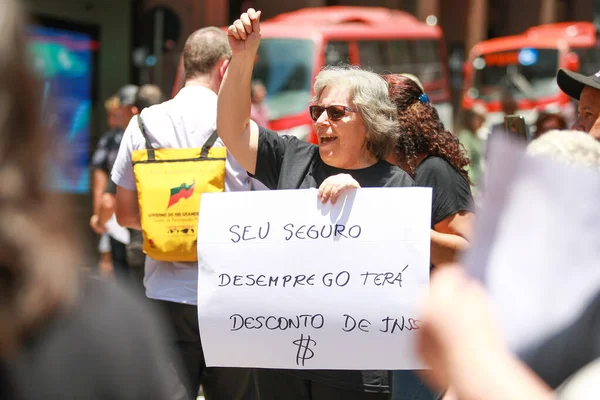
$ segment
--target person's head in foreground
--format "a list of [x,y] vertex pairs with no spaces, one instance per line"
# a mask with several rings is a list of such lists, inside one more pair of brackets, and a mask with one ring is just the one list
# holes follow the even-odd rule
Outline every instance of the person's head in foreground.
[[435,156],[443,158],[460,171],[463,176],[468,179],[466,168],[470,163],[464,149],[456,137],[450,132],[446,130],[435,108],[429,99],[416,82],[406,76],[398,75],[386,75],[385,78],[389,85],[389,96],[396,107],[400,130],[398,138],[395,144],[395,150],[388,159],[392,163],[400,166],[410,174],[414,175],[415,169],[422,160],[429,156]]
[[600,169],[600,142],[583,132],[574,130],[552,130],[537,138],[530,143],[527,147],[527,152],[532,155],[539,156],[547,156],[551,158],[573,166],[584,166],[596,169]]
[[395,106],[389,100],[387,83],[377,74],[354,67],[327,67],[317,75],[314,86],[315,97],[310,108],[310,113],[318,139],[320,155],[325,163],[334,167],[348,169],[357,169],[369,166],[386,157],[393,147],[398,129]]
[[0,1],[0,50],[3,55],[0,59],[0,119],[0,256],[0,356],[16,351],[29,335],[51,317],[74,301],[76,294],[76,268],[75,239],[70,233],[71,222],[65,213],[64,199],[55,199],[46,189],[50,178],[47,173],[48,134],[40,127],[40,87],[30,68],[32,63],[26,50],[26,25],[19,5],[14,1]]
[[600,72],[590,76],[585,76],[581,74],[563,69],[560,69],[557,74],[557,81],[558,85],[562,91],[572,98],[579,101],[578,108],[578,117],[571,128],[588,133],[597,140],[600,140]]

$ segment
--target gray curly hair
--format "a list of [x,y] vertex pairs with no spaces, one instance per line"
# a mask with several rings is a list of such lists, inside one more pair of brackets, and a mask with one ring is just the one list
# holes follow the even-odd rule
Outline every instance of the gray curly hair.
[[377,159],[384,159],[394,147],[398,134],[397,109],[389,99],[387,82],[379,75],[354,66],[327,66],[316,77],[314,88],[315,95],[313,102],[318,102],[323,91],[329,85],[343,83],[350,85],[351,99],[363,121],[367,130],[367,140],[370,145],[370,150]]
[[600,170],[600,143],[588,134],[580,131],[572,130],[551,130],[532,141],[527,148],[528,153],[535,156],[547,156],[573,166],[584,166]]

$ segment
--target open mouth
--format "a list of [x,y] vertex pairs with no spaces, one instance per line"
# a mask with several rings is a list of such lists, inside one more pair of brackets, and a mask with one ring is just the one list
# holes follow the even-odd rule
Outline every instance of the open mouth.
[[335,136],[321,136],[320,139],[320,144],[328,144],[333,142],[337,140],[337,137]]

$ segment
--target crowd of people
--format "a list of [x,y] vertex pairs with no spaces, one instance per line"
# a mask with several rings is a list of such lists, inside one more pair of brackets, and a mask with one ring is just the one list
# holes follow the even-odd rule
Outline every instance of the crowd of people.
[[[224,32],[216,27],[203,28],[190,35],[184,46],[185,85],[173,99],[166,100],[158,87],[126,85],[104,103],[109,127],[92,156],[93,210],[89,226],[100,235],[101,271],[141,290],[134,296],[118,286],[78,273],[83,257],[76,230],[69,224],[69,203],[44,189],[44,159],[30,154],[43,154],[49,148],[40,118],[39,86],[28,66],[24,49],[23,12],[15,0],[0,3],[0,49],[11,56],[0,59],[2,111],[0,115],[0,215],[0,297],[0,398],[145,399],[195,399],[201,388],[207,400],[272,400],[481,399],[548,399],[567,395],[555,390],[587,364],[585,384],[599,379],[593,361],[600,356],[599,296],[576,322],[520,359],[507,349],[486,290],[457,264],[471,247],[476,209],[474,195],[485,171],[486,148],[480,133],[486,117],[484,110],[474,109],[465,114],[464,129],[456,136],[445,127],[419,80],[407,74],[379,75],[354,66],[325,67],[315,78],[313,100],[308,109],[319,143],[313,144],[269,130],[264,85],[251,79],[260,39],[260,12],[250,8]],[[431,256],[431,292],[423,304],[417,352],[429,371],[279,370],[206,366],[198,321],[198,271],[210,261],[174,255],[153,258],[144,254],[148,246],[155,247],[140,216],[140,205],[149,199],[141,193],[144,176],[135,169],[139,163],[177,161],[176,150],[200,149],[198,160],[211,167],[211,184],[226,191],[317,189],[319,201],[336,203],[345,191],[365,187],[432,187]],[[600,79],[560,69],[556,78],[560,89],[579,102],[578,117],[570,132],[559,113],[540,113],[527,151],[534,156],[548,155],[561,162],[600,170]],[[515,114],[514,99],[504,96],[505,114]],[[159,149],[169,149],[172,159],[153,159]],[[211,149],[227,149],[225,158],[212,157]],[[502,135],[501,127],[493,127],[490,135]]]

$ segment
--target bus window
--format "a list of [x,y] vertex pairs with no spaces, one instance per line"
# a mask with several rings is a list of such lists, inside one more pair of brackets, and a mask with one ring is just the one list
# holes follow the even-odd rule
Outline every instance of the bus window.
[[444,66],[440,56],[440,46],[438,41],[429,39],[418,40],[398,40],[358,41],[360,64],[378,73],[409,73],[415,75],[421,82],[435,106],[444,125],[449,127],[453,127],[453,109],[450,100],[450,94],[444,74]]
[[426,88],[428,84],[437,82],[440,88],[439,81],[443,80],[443,66],[439,54],[439,44],[434,40],[390,40],[388,41],[359,41],[358,45],[361,64],[369,68],[378,73],[409,73],[413,74],[419,78]]
[[306,111],[311,97],[311,78],[314,61],[314,41],[306,39],[293,39],[263,38],[260,44],[252,79],[262,82],[267,90],[267,97],[266,102],[270,112],[270,118],[275,119],[298,114]]
[[475,72],[473,86],[468,90],[471,97],[481,99],[485,101],[496,101],[500,100],[502,93],[507,90],[517,99],[527,98],[532,100],[551,96],[558,92],[555,76],[558,68],[559,54],[556,49],[538,49],[528,48],[501,52],[485,54],[473,61]]
[[579,71],[582,74],[587,76],[596,74],[600,68],[600,50],[594,47],[590,48],[574,48],[572,49],[579,57],[580,68]]
[[440,51],[438,42],[433,40],[425,40],[418,42],[413,42],[415,46],[416,59],[418,60],[418,69],[417,74],[423,82],[430,82],[438,80],[442,78],[442,68],[439,55]]
[[403,40],[394,40],[389,42],[390,67],[394,73],[409,73],[414,74],[419,71],[417,67],[418,62],[416,57],[416,53],[411,42]]
[[390,52],[391,68],[395,73],[402,72],[410,73],[416,75],[421,81],[426,88],[429,84],[443,79],[443,66],[440,57],[440,52],[439,43],[434,40],[414,40],[408,41],[400,40],[390,41]]
[[331,65],[334,66],[342,64],[350,64],[350,54],[348,42],[342,41],[331,41],[326,44],[325,49],[325,66]]
[[357,43],[359,52],[360,62],[362,66],[369,69],[374,72],[379,74],[384,73],[390,73],[387,57],[386,41],[358,41]]

